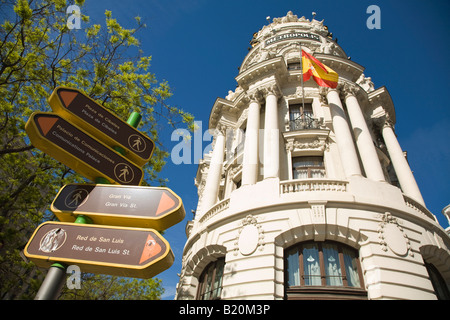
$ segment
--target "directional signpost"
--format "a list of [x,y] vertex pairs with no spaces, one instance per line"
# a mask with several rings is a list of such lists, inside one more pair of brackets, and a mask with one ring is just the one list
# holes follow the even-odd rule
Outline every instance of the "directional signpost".
[[77,224],[56,222],[46,222],[39,226],[35,231],[24,250],[25,255],[39,267],[49,268],[55,262],[64,263],[68,265],[77,264],[84,272],[103,273],[128,277],[149,278],[163,271],[172,265],[174,258],[168,242],[155,230],[134,228]]
[[149,138],[97,103],[77,90],[72,88],[58,87],[53,92],[49,99],[49,103],[53,111],[86,131],[102,140],[106,144],[112,148],[117,147],[121,147],[126,151],[125,156],[138,165],[142,166],[150,160],[154,147],[154,142]]
[[183,220],[185,213],[181,198],[167,188],[145,187],[139,186],[145,176],[141,167],[150,160],[154,147],[154,142],[135,128],[141,117],[136,112],[125,122],[76,89],[60,87],[54,90],[48,101],[55,113],[35,112],[30,116],[25,129],[33,145],[90,180],[100,184],[68,184],[61,189],[50,207],[61,222],[45,222],[37,228],[24,249],[24,255],[38,266],[50,269],[35,299],[56,299],[64,283],[65,267],[75,263],[85,272],[144,278],[150,278],[170,267],[175,260],[169,244],[156,230],[162,231]]
[[81,129],[53,113],[35,112],[31,116],[26,125],[25,129],[33,145],[52,157],[68,166],[90,180],[95,181],[96,178],[101,177],[112,183],[130,185],[139,185],[143,178],[143,172],[141,168]]
[[183,220],[185,213],[181,198],[167,188],[124,186],[93,184],[70,184],[64,186],[58,193],[51,206],[51,211],[55,213],[59,220],[65,222],[74,222],[78,215],[83,215],[87,216],[92,220],[94,224],[153,228],[159,230],[164,230]]

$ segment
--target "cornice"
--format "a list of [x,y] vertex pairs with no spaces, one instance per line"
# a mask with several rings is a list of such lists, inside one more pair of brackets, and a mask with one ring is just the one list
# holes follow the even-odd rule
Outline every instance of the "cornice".
[[365,69],[363,66],[348,59],[328,54],[315,54],[315,58],[322,62],[339,74],[339,76],[350,76],[349,80],[356,83]]
[[267,76],[274,75],[279,76],[283,74],[287,74],[287,67],[283,57],[279,56],[277,57],[263,61],[252,66],[238,75],[235,79],[239,85],[245,90],[247,90],[251,84],[257,81],[262,78]]
[[[390,121],[395,125],[396,119],[395,110],[393,102],[391,97],[385,85],[369,93],[368,94],[368,99],[372,109],[372,113],[371,118],[379,118],[389,114]],[[381,110],[376,111],[377,108],[378,110],[381,106]]]
[[328,128],[323,128],[319,129],[300,130],[294,131],[286,131],[282,133],[283,137],[287,140],[292,139],[299,140],[311,138],[316,138],[314,139],[320,140],[328,138],[330,131]]
[[218,97],[220,98],[217,98],[211,110],[210,116],[209,119],[209,128],[215,128],[217,123],[220,119],[221,115],[224,111],[231,113],[236,113],[238,109],[233,101],[231,101]]

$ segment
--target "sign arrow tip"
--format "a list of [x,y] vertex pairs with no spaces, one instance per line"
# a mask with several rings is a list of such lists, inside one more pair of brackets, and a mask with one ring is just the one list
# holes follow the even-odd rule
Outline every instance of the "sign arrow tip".
[[77,92],[72,91],[60,90],[59,93],[59,95],[61,98],[66,107],[68,107],[78,94]]
[[156,216],[169,209],[173,208],[175,205],[175,201],[165,193],[162,193],[162,195],[156,212]]
[[48,131],[51,129],[58,119],[59,118],[54,117],[50,117],[42,116],[37,118],[37,121],[45,137],[46,134],[47,136]]

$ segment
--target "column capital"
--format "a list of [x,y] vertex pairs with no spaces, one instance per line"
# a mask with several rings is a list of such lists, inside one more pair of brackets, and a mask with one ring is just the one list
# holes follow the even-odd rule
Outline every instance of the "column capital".
[[219,135],[225,135],[227,130],[229,129],[233,129],[233,127],[229,125],[227,125],[223,123],[219,122],[216,127],[214,131],[214,136]]
[[326,102],[327,98],[327,95],[331,89],[332,88],[324,87],[319,87],[319,93],[321,98],[323,98]]
[[261,93],[262,91],[263,96],[267,98],[268,95],[274,95],[278,98],[282,97],[282,93],[277,84],[278,83],[271,83],[266,85],[261,88]]
[[252,90],[247,92],[246,95],[248,98],[250,103],[255,102],[256,102],[259,104],[261,104],[264,100],[264,96],[262,90],[258,89],[254,89]]
[[332,92],[336,92],[338,95],[338,96],[340,95],[340,91],[342,87],[342,83],[341,85],[340,82],[336,88],[322,87],[319,88],[319,97],[320,101],[326,104],[328,104],[328,94]]
[[373,118],[372,119],[372,124],[376,130],[383,130],[383,128],[391,128],[393,131],[395,128],[395,126],[393,121],[390,116],[387,113],[379,117]]
[[340,89],[340,94],[342,95],[342,99],[344,99],[344,101],[347,97],[352,96],[356,97],[358,90],[357,86],[353,84],[349,83],[344,83]]
[[386,113],[385,122],[384,126],[389,126],[393,129],[395,129],[395,124],[392,118],[389,114],[390,113]]
[[381,124],[381,128],[385,128],[387,127],[391,128],[394,132],[395,128],[395,124],[391,117],[390,117],[389,113],[385,113],[385,116],[381,118],[380,119]]

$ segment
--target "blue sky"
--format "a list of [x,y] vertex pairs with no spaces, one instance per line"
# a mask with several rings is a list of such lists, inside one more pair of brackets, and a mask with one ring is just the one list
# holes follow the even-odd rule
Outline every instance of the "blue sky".
[[[354,61],[365,67],[365,75],[371,77],[376,87],[386,86],[392,97],[396,110],[396,133],[403,150],[408,151],[408,159],[429,210],[435,214],[444,228],[449,224],[440,211],[450,203],[450,158],[449,103],[446,96],[450,91],[448,76],[450,72],[448,54],[450,47],[448,37],[450,4],[448,0],[410,1],[322,0],[311,1],[223,0],[87,0],[81,12],[91,17],[89,24],[81,25],[82,29],[91,24],[104,24],[104,12],[107,8],[124,27],[134,27],[134,17],[139,15],[148,27],[139,34],[144,54],[153,56],[151,70],[159,80],[168,80],[174,94],[169,103],[193,114],[206,130],[211,108],[217,97],[225,97],[229,90],[234,90],[239,66],[246,55],[252,35],[265,25],[267,16],[276,17],[284,16],[290,10],[297,15],[311,19],[314,10],[317,20],[325,19],[324,23],[338,40],[339,44]],[[197,164],[175,165],[169,160],[161,176],[170,179],[168,186],[183,199],[187,214],[184,221],[166,231],[165,238],[169,241],[176,258],[173,267],[159,275],[166,290],[164,299],[172,299],[181,267],[182,251],[186,240],[184,229],[187,221],[192,219],[191,209],[196,209],[197,192],[194,182]],[[378,5],[381,10],[381,29],[369,30],[365,24],[370,15],[365,12],[369,5]],[[179,142],[170,140],[171,132],[160,132],[168,152]],[[210,142],[203,142],[204,149]]]

